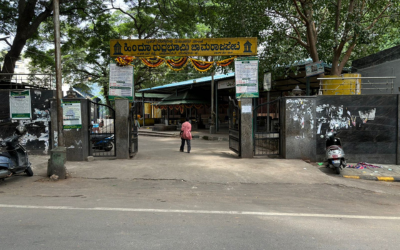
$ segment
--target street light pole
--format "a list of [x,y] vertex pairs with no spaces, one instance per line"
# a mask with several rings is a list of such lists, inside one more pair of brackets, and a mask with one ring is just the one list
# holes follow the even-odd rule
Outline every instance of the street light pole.
[[53,17],[54,26],[55,46],[55,59],[56,81],[56,97],[57,113],[58,143],[58,147],[64,147],[63,121],[63,112],[61,104],[62,96],[62,88],[61,83],[62,85],[61,67],[60,34],[59,11],[59,0],[54,0],[53,3],[54,14]]
[[65,167],[66,157],[66,149],[64,141],[63,126],[63,110],[61,104],[62,97],[61,64],[60,41],[59,9],[59,0],[53,0],[53,13],[55,44],[55,55],[56,77],[56,93],[57,127],[57,147],[52,149],[51,152],[50,159],[48,163],[48,168],[47,175],[52,177],[56,179],[63,179],[67,178],[67,172]]

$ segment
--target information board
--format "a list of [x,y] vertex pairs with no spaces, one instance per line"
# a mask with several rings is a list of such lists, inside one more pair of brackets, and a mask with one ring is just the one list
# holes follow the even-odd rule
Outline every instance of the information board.
[[134,87],[133,75],[134,71],[133,66],[126,66],[122,67],[115,64],[110,64],[110,68],[109,91],[109,100],[113,100],[116,98],[125,98],[133,101]]
[[63,101],[62,105],[63,107],[63,128],[66,129],[71,129],[82,128],[81,109],[81,104],[79,100],[75,101]]
[[30,119],[32,118],[31,105],[31,101],[30,92],[31,91],[28,90],[24,91],[10,91],[10,96],[9,100],[10,108],[10,118],[13,119]]
[[322,62],[317,62],[315,63],[309,64],[305,66],[306,72],[306,77],[308,77],[323,74],[325,72],[324,69],[324,63]]
[[245,58],[235,58],[235,66],[236,98],[252,98],[259,97],[258,82],[258,57],[249,57]]

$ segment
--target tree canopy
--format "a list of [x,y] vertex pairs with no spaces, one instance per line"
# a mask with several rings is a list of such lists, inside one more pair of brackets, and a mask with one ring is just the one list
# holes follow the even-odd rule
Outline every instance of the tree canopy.
[[379,1],[371,0],[276,0],[257,1],[245,0],[240,1],[234,0],[214,0],[227,11],[222,13],[223,17],[219,33],[225,36],[244,34],[248,36],[257,36],[262,49],[261,60],[265,67],[271,70],[278,66],[289,65],[311,58],[313,62],[322,61],[332,64],[332,74],[336,75],[340,74],[345,66],[349,66],[349,62],[355,57],[361,57],[377,51],[381,48],[381,44],[389,40],[393,41],[400,35],[398,27],[400,4],[400,0],[383,0]]

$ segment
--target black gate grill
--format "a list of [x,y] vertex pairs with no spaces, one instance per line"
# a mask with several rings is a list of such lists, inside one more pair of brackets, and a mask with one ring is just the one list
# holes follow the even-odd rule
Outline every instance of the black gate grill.
[[115,124],[115,113],[114,109],[106,105],[101,104],[89,101],[89,112],[88,110],[90,124],[89,129],[89,140],[91,147],[89,147],[89,155],[96,157],[112,157],[116,156]]
[[254,155],[257,156],[273,155],[277,156],[280,155],[280,121],[279,123],[280,98],[271,102],[261,104],[256,106],[253,112],[254,123],[254,136],[253,140],[254,144]]
[[133,157],[138,151],[138,132],[136,108],[137,107],[133,106],[131,108],[129,123],[130,123],[130,132],[129,139],[130,137],[129,150],[130,156]]
[[241,115],[239,106],[235,103],[235,100],[230,98],[229,105],[229,149],[241,156],[241,137],[240,122],[241,120],[240,113]]

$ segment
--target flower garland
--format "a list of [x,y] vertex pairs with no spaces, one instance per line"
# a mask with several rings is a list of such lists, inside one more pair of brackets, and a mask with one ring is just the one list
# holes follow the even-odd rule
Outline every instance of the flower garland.
[[165,60],[167,65],[173,70],[175,71],[179,71],[185,68],[189,60],[188,57],[183,57],[181,58],[176,60],[174,59]]
[[190,60],[195,69],[201,72],[205,72],[209,70],[213,66],[214,62],[211,62],[199,60],[193,59],[191,58]]
[[225,67],[229,65],[233,62],[236,57],[232,57],[234,58],[229,58],[224,60],[218,61],[216,61],[216,64],[219,66]]
[[140,58],[141,60],[146,66],[151,67],[153,68],[158,67],[164,63],[164,59],[160,57],[156,56],[158,57],[146,58]]
[[[218,66],[225,67],[229,65],[233,62],[236,57],[226,59],[219,61],[212,62],[204,61],[186,57],[182,57],[178,59],[169,59],[167,60],[157,56],[158,57],[144,58],[139,58],[146,66],[154,68],[161,66],[165,61],[169,68],[175,71],[179,71],[185,68],[190,60],[191,63],[197,71],[204,72],[208,71],[214,64],[214,63]],[[118,66],[124,66],[131,65],[132,61],[137,58],[133,56],[128,56],[124,55],[119,57],[115,59]]]
[[132,63],[131,65],[132,61],[136,58],[132,56],[128,56],[124,55],[124,56],[119,57],[114,60],[117,62],[117,66],[123,66],[132,65]]

